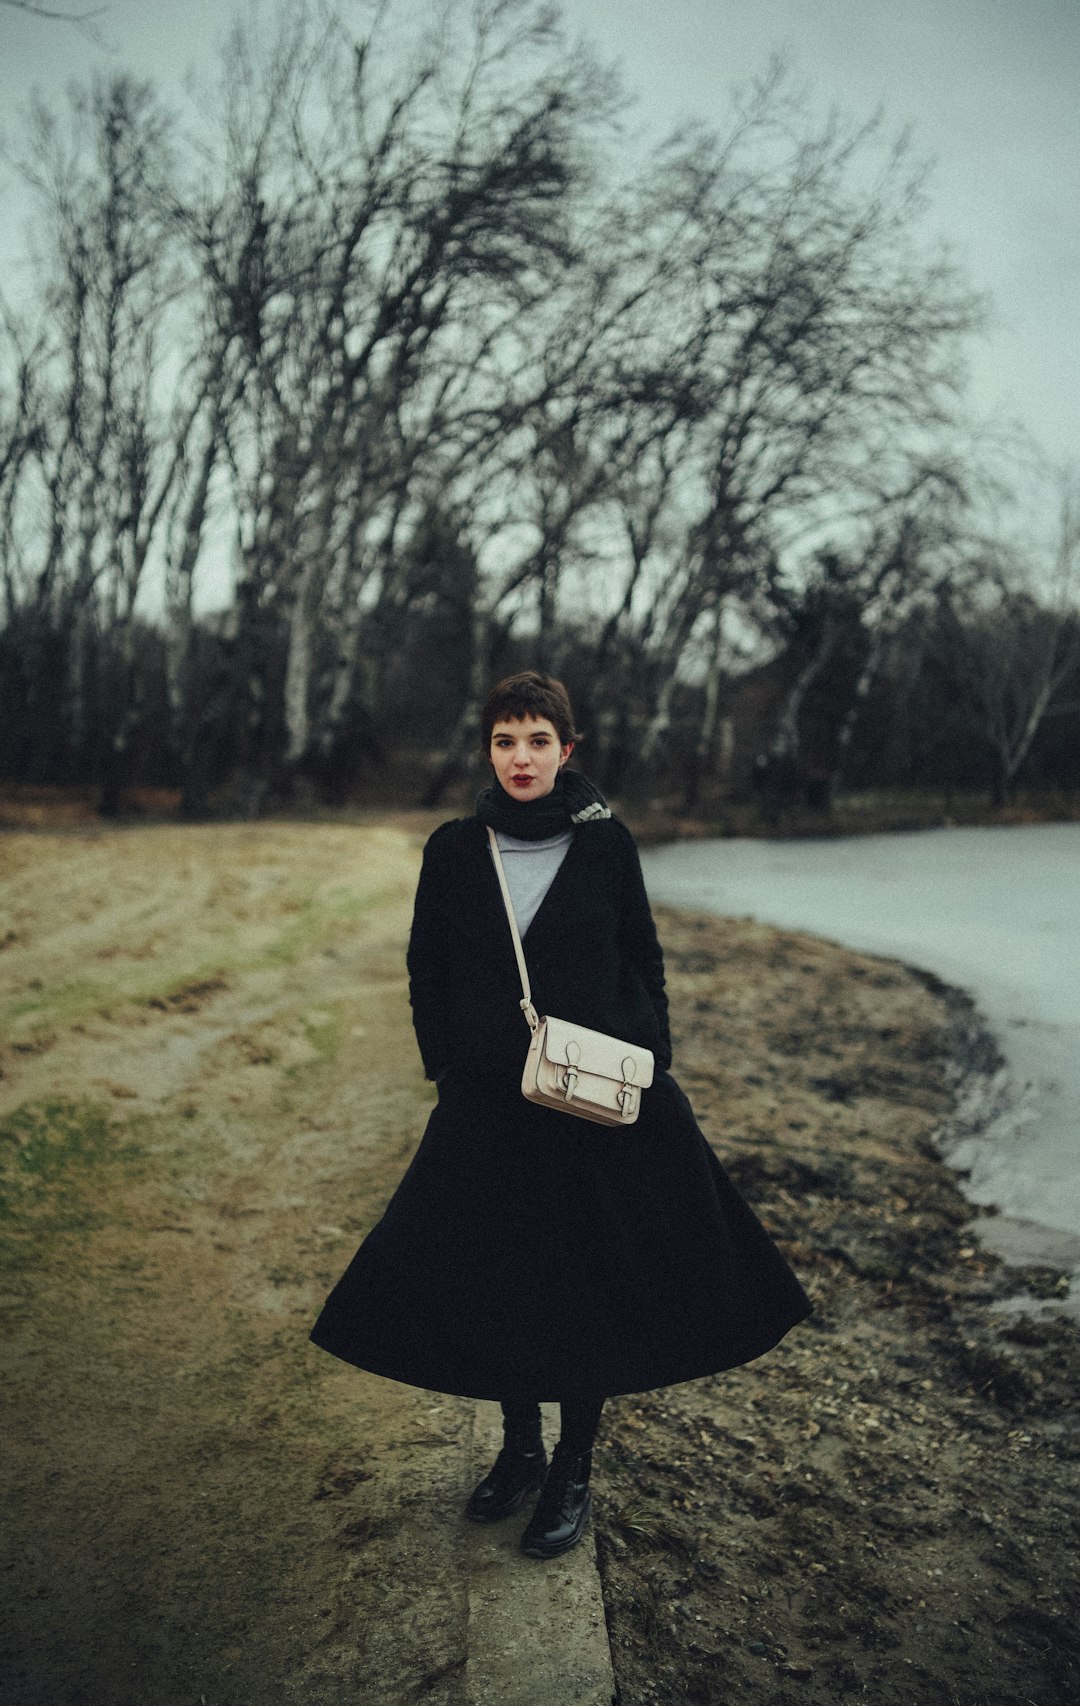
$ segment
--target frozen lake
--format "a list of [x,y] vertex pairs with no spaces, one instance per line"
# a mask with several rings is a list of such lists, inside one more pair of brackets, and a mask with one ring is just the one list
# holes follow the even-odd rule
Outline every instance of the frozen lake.
[[[748,916],[918,965],[971,993],[998,1041],[1007,1062],[1009,1105],[985,1129],[948,1151],[950,1162],[971,1172],[964,1191],[978,1205],[994,1205],[1010,1220],[1037,1224],[1011,1232],[1022,1241],[1021,1255],[1043,1247],[1049,1260],[1080,1269],[1080,824],[962,828],[817,841],[720,840],[682,843],[642,852],[647,886],[654,902],[736,916]],[[1008,1254],[1009,1226],[984,1222],[979,1229],[988,1242]]]

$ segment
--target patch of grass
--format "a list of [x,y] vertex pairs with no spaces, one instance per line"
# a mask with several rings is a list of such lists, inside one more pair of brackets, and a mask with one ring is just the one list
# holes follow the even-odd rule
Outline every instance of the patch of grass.
[[172,1007],[181,1006],[189,993],[205,997],[227,986],[230,974],[274,966],[289,966],[333,937],[340,929],[394,897],[396,889],[362,891],[339,885],[320,895],[311,895],[289,902],[288,922],[274,940],[253,952],[241,952],[242,937],[224,925],[227,964],[220,958],[191,965],[163,988],[152,985],[145,976],[133,968],[134,977],[125,981],[125,995]]
[[332,1058],[336,1057],[341,1043],[344,1014],[343,1003],[335,1003],[333,1010],[326,1010],[324,1015],[317,1019],[305,1019],[303,1023],[305,1036],[310,1045],[316,1050],[322,1059]]
[[[228,984],[219,960],[212,963],[164,974],[160,965],[113,966],[108,980],[71,980],[46,989],[32,998],[9,1002],[5,1010],[8,1027],[14,1027],[19,1019],[35,1013],[53,1025],[66,1026],[97,1017],[108,1019],[132,1003],[167,1011],[192,1012]],[[34,1033],[27,1033],[26,1042],[32,1042]]]
[[10,1020],[18,1019],[29,1013],[40,1012],[46,1009],[50,1003],[50,997],[45,994],[37,994],[31,998],[13,1001],[8,1004],[7,1013]]
[[[193,1013],[229,987],[232,975],[271,966],[289,966],[333,937],[341,929],[384,902],[393,891],[360,891],[339,887],[322,896],[302,900],[283,931],[273,942],[252,952],[242,952],[240,938],[232,939],[227,925],[220,934],[213,958],[194,958],[169,967],[147,962],[113,966],[108,980],[74,979],[9,1001],[3,1006],[4,1028],[16,1036],[20,1020],[66,1026],[95,1017],[110,1018],[132,1004],[170,1013]],[[36,1033],[27,1032],[17,1040],[32,1047]]]
[[59,1100],[54,1102],[23,1105],[0,1123],[0,1166],[5,1174],[45,1181],[56,1177],[77,1162],[100,1156],[107,1142],[108,1122],[104,1109],[93,1103]]
[[0,1121],[0,1219],[17,1240],[10,1253],[16,1266],[25,1266],[33,1251],[22,1239],[32,1224],[35,1244],[43,1232],[85,1230],[102,1223],[95,1186],[103,1167],[129,1166],[143,1158],[143,1149],[100,1103],[60,1098],[21,1105]]
[[342,925],[353,921],[384,902],[394,891],[362,891],[338,886],[321,896],[305,898],[299,905],[290,922],[275,941],[265,948],[254,963],[262,965],[291,965],[304,953],[310,951]]
[[630,1499],[626,1501],[615,1510],[612,1517],[613,1525],[629,1540],[647,1548],[664,1549],[682,1556],[689,1556],[690,1550],[687,1538],[677,1525],[658,1507],[643,1500]]
[[9,1000],[4,1007],[5,1031],[15,1032],[18,1020],[32,1014],[40,1016],[53,1024],[70,1023],[93,1013],[102,1003],[115,996],[115,987],[85,979],[67,981],[54,988],[42,988],[31,997]]
[[283,1069],[282,1077],[293,1083],[302,1082],[312,1074],[317,1074],[327,1068],[336,1069],[345,1037],[351,1009],[342,1001],[321,1004],[317,1013],[298,1016],[305,1041],[314,1052],[315,1057],[292,1063]]

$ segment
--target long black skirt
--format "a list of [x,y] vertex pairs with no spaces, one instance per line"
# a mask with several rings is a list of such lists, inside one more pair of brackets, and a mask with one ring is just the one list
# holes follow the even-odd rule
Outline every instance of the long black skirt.
[[713,1153],[675,1079],[663,1072],[644,1097],[639,1121],[624,1130],[591,1123],[524,1101],[516,1080],[500,1078],[477,1087],[454,1077],[446,1080],[419,1147],[389,1204],[331,1293],[311,1334],[314,1343],[351,1364],[407,1384],[474,1398],[556,1400],[646,1391],[747,1363],[771,1348],[810,1311],[809,1301],[790,1268]]

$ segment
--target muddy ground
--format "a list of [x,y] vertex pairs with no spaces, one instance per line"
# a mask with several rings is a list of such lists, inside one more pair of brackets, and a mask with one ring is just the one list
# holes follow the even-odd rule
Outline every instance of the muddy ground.
[[[410,1037],[402,952],[424,824],[395,818],[381,827],[283,824],[10,834],[0,837],[0,1222],[6,1501],[0,1686],[21,1706],[86,1706],[455,1701],[465,1636],[457,1538],[470,1405],[345,1370],[305,1344],[312,1313],[404,1170],[431,1102]],[[621,1706],[655,1702],[820,1703],[851,1694],[901,1706],[1064,1706],[1079,1696],[1077,1403],[1080,1336],[1067,1322],[994,1317],[992,1301],[1021,1285],[1040,1298],[1062,1283],[1051,1269],[1007,1274],[969,1238],[970,1213],[931,1145],[954,1100],[956,1059],[978,1066],[981,1043],[964,1004],[910,971],[759,925],[664,915],[680,1075],[720,1156],[785,1247],[815,1299],[816,1315],[769,1357],[737,1373],[608,1404],[597,1453],[597,1539]]]
[[603,1443],[600,1557],[622,1706],[658,1701],[823,1706],[849,1694],[890,1706],[1061,1706],[1080,1697],[1080,1434],[1080,1333],[1067,1321],[995,1318],[993,1300],[1023,1288],[1035,1299],[1059,1294],[1067,1281],[1055,1270],[1005,1271],[980,1251],[965,1228],[972,1215],[930,1141],[952,1107],[958,1073],[994,1064],[966,1002],[898,965],[860,957],[788,932],[667,915],[664,922],[681,1075],[716,1150],[799,1271],[816,1304],[815,1317],[768,1357],[740,1372],[627,1401],[613,1410]]

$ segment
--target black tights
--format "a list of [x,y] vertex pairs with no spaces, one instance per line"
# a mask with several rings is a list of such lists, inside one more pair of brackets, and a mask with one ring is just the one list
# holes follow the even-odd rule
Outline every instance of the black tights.
[[[566,1451],[578,1456],[592,1450],[604,1402],[604,1398],[563,1400],[560,1404],[560,1442]],[[523,1429],[534,1427],[539,1431],[540,1423],[540,1408],[538,1403],[531,1401],[503,1401],[501,1406],[505,1424]]]

